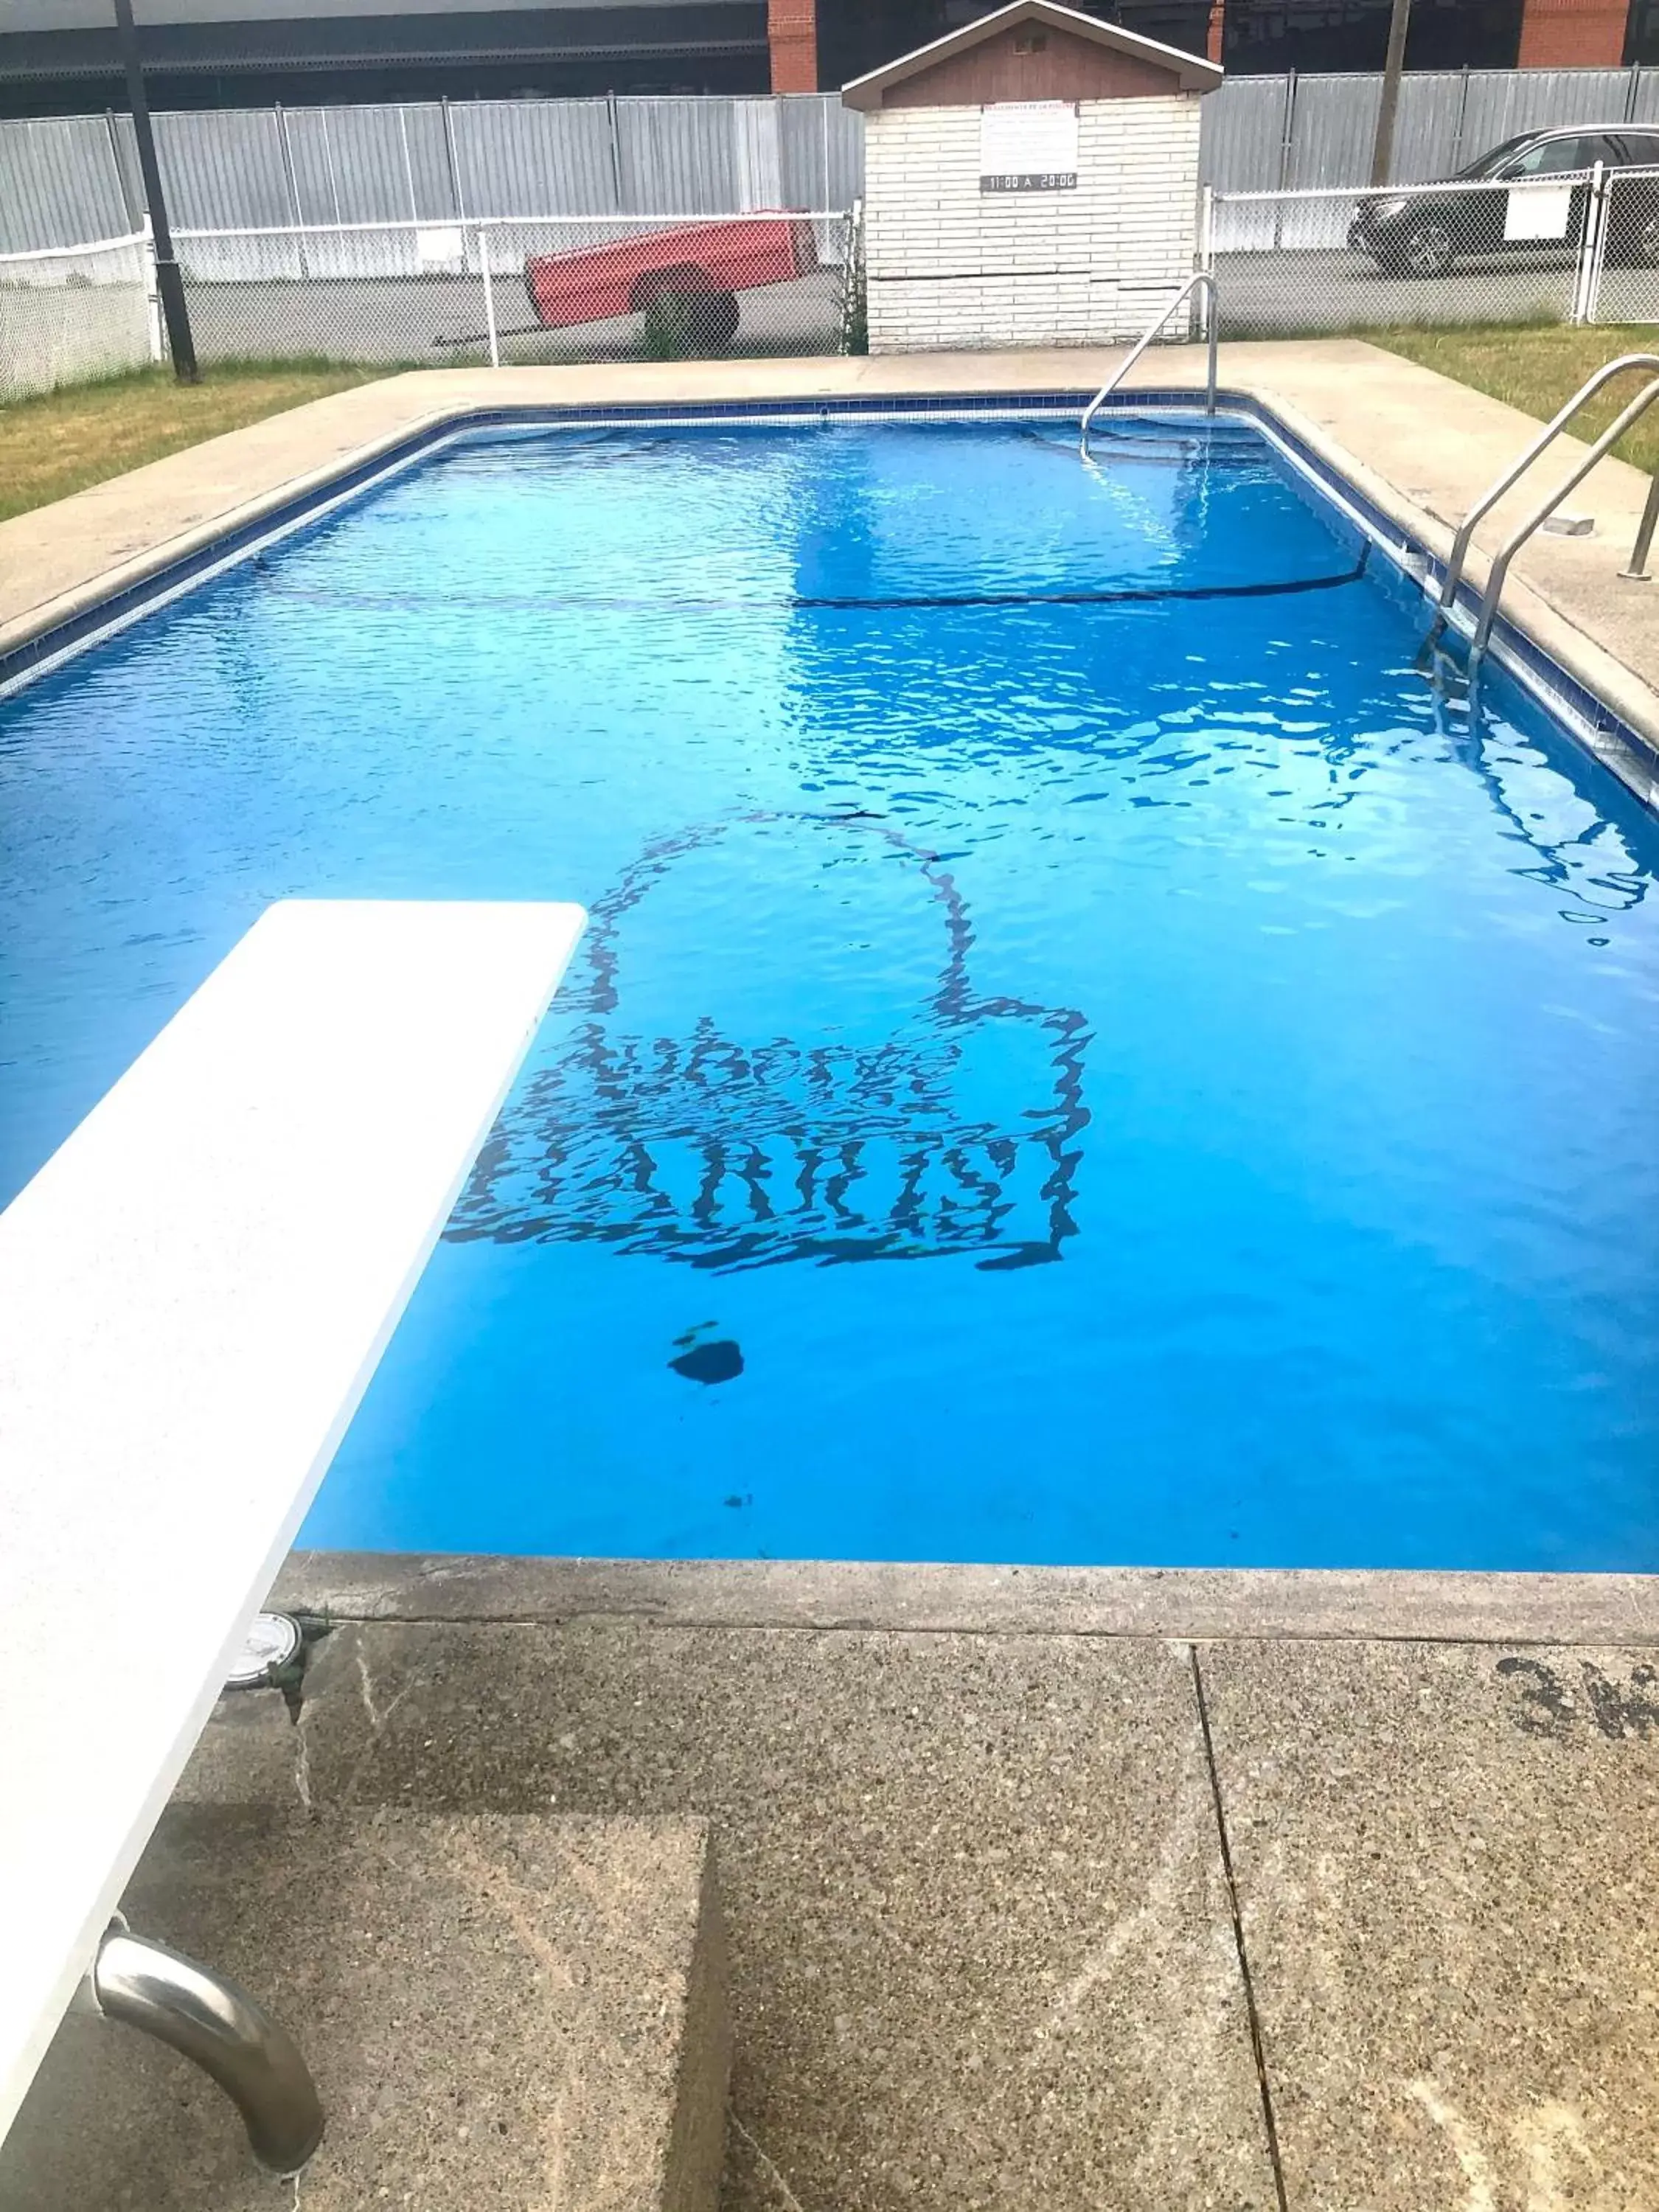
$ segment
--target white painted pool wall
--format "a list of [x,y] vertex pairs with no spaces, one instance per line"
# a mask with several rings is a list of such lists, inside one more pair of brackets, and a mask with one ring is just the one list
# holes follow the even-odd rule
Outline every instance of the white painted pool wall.
[[1158,308],[1193,271],[1197,246],[1200,94],[1080,102],[1077,187],[1056,192],[981,192],[979,106],[884,108],[866,117],[866,250],[868,325],[871,352],[1110,343],[1137,338]]

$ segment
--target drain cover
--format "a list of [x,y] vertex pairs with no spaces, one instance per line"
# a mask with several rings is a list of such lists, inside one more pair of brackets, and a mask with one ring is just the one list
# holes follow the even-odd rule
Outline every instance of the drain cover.
[[260,1686],[266,1683],[294,1658],[301,1645],[301,1632],[296,1621],[285,1614],[262,1611],[255,1616],[224,1686],[230,1688]]

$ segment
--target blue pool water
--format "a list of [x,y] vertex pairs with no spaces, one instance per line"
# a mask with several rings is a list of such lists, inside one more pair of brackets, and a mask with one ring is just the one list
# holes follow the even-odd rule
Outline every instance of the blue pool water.
[[1411,672],[1422,615],[1254,432],[1116,424],[1090,471],[1061,425],[925,424],[558,433],[459,445],[0,704],[0,1006],[4,1006],[0,1197],[15,1190],[270,901],[290,894],[581,899],[595,917],[585,947],[310,1517],[306,1541],[399,1549],[1210,1564],[1659,1568],[1659,824],[1516,694],[1477,729]]

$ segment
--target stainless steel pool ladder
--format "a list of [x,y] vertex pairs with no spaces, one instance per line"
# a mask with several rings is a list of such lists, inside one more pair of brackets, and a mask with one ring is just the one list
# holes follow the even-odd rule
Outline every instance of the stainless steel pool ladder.
[[[1585,403],[1615,378],[1633,368],[1659,373],[1659,354],[1631,354],[1610,362],[1589,379],[1515,461],[1503,471],[1467,514],[1453,541],[1434,618],[1422,652],[1428,658],[1448,628],[1475,527],[1563,431]],[[1516,526],[1493,557],[1471,638],[1471,666],[1485,653],[1508,571],[1516,554],[1659,395],[1659,374],[1656,374],[1563,481]],[[1628,568],[1619,573],[1626,580],[1648,580],[1647,563],[1659,515],[1659,472],[1650,484]]]
[[1115,390],[1170,319],[1195,293],[1205,297],[1207,349],[1206,414],[1213,416],[1216,405],[1218,298],[1215,277],[1205,270],[1192,276],[1158,313],[1124,361],[1119,364],[1085,410],[1080,424],[1080,454],[1087,457],[1089,428],[1096,413]]

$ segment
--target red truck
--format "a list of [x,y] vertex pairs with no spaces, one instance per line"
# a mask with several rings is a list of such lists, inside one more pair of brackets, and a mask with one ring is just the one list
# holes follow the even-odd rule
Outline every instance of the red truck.
[[740,322],[738,292],[810,275],[819,266],[811,222],[769,216],[730,218],[620,240],[611,244],[526,258],[524,279],[532,307],[542,327],[559,328],[654,310],[672,318],[680,331],[714,349],[727,344]]

